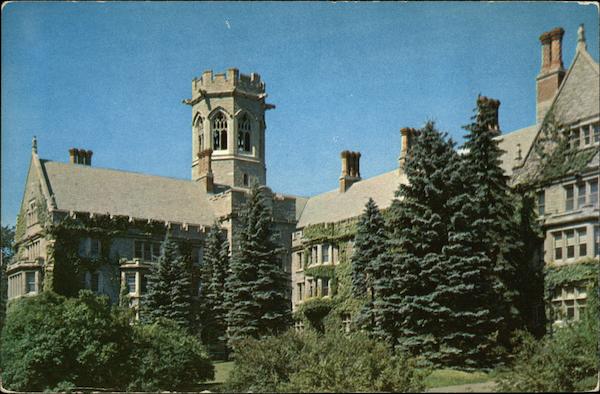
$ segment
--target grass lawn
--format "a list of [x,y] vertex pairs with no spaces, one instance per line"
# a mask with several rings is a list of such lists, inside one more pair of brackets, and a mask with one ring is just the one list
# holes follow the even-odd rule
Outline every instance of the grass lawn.
[[443,387],[447,386],[486,382],[493,379],[487,374],[483,372],[467,372],[448,369],[439,369],[433,371],[425,380],[425,384],[427,388]]
[[233,361],[223,362],[224,361],[214,362],[215,372],[215,376],[214,380],[209,383],[224,383],[226,380],[233,367],[234,363]]

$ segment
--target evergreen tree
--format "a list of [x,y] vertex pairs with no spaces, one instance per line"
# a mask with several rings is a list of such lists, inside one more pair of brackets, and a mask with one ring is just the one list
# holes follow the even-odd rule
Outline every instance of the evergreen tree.
[[207,344],[214,345],[224,345],[226,338],[226,331],[227,327],[226,318],[227,311],[225,305],[226,282],[229,269],[229,243],[225,233],[216,221],[208,233],[205,247],[204,256],[202,292],[206,308],[205,318],[203,320],[203,339]]
[[390,209],[389,227],[391,231],[387,251],[382,260],[391,272],[394,290],[387,299],[387,313],[394,317],[394,327],[397,344],[401,349],[413,354],[420,354],[433,361],[439,359],[438,337],[443,320],[447,318],[447,311],[442,306],[447,289],[445,260],[442,248],[448,244],[448,230],[451,212],[446,203],[457,193],[449,182],[459,163],[452,141],[446,141],[445,136],[439,133],[432,122],[428,122],[419,132],[410,157],[406,160],[404,169],[409,183],[400,186],[396,199]]
[[366,298],[367,302],[361,312],[359,319],[362,325],[368,328],[372,329],[375,320],[373,303],[374,295],[374,270],[377,258],[384,252],[386,236],[384,220],[376,204],[370,197],[365,206],[365,210],[358,220],[357,231],[354,244],[354,253],[351,260],[352,294],[354,298]]
[[291,303],[286,294],[288,276],[283,270],[280,258],[283,250],[272,240],[272,214],[267,204],[264,188],[255,185],[247,197],[247,201],[240,214],[241,230],[236,236],[236,242],[231,263],[231,272],[227,280],[228,330],[228,337],[231,344],[246,336],[259,337],[284,331],[291,323]]
[[[514,208],[507,177],[500,166],[502,152],[498,146],[497,108],[500,102],[479,96],[476,113],[471,124],[464,127],[468,132],[464,146],[466,153],[456,182],[464,186],[462,195],[453,201],[455,212],[453,222],[451,247],[447,253],[458,272],[462,272],[469,278],[464,285],[456,284],[455,288],[474,286],[471,294],[460,294],[464,301],[463,322],[468,314],[473,320],[464,332],[464,346],[477,345],[478,351],[467,361],[480,365],[491,365],[499,361],[514,329],[522,326],[517,306],[518,298],[518,286],[517,275],[519,262],[515,261],[518,249],[523,247],[518,235],[518,225],[514,219]],[[464,354],[468,353],[462,348]]]
[[180,327],[189,328],[191,315],[191,273],[189,264],[180,253],[177,243],[171,239],[168,232],[162,245],[161,252],[158,262],[152,265],[148,280],[148,291],[144,299],[144,310],[143,319],[148,322],[154,322],[161,318],[173,319]]

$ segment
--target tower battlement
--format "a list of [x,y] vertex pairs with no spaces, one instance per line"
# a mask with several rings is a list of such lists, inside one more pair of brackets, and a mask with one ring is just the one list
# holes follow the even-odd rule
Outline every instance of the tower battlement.
[[230,68],[224,73],[215,73],[211,70],[207,70],[203,72],[200,78],[195,78],[192,83],[193,89],[193,94],[197,93],[199,89],[210,93],[211,92],[230,91],[234,89],[238,89],[249,93],[260,94],[265,92],[265,83],[261,81],[260,75],[256,73],[252,73],[249,75],[241,74],[237,68]]

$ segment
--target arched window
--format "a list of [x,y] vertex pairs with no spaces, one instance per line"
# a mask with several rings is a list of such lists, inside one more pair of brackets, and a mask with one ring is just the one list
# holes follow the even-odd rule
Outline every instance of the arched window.
[[250,136],[251,128],[251,123],[249,118],[246,114],[239,120],[238,131],[238,150],[242,151],[251,152]]
[[199,152],[201,152],[205,149],[204,144],[203,119],[199,116],[198,115],[195,122],[194,127],[198,136],[198,137],[199,147],[198,145]]
[[243,175],[243,184],[244,186],[248,186],[248,176],[245,172]]
[[212,122],[213,136],[213,146],[214,150],[227,150],[227,121],[226,116],[222,113],[218,113],[214,118]]

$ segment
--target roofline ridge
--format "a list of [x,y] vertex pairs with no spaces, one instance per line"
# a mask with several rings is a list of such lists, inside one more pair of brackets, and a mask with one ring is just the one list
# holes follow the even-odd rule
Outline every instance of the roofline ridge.
[[[90,166],[86,166],[78,165],[77,169],[78,168],[83,168],[91,170],[96,170],[109,171],[118,173],[122,173],[138,175],[149,177],[160,178],[172,180],[177,181],[181,181],[195,184],[196,182],[190,179],[181,178],[177,178],[169,176],[151,174],[140,172],[128,170],[124,170],[104,167]],[[54,163],[67,166],[75,165],[77,164],[68,163],[64,162],[45,159],[39,159],[45,163]]]

